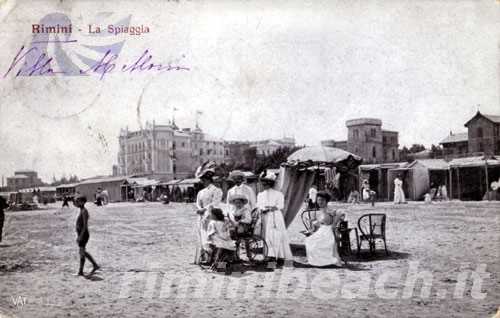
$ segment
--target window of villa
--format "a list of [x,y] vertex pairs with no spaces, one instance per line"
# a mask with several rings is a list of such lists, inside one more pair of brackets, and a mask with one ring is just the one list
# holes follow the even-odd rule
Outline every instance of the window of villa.
[[356,129],[354,129],[353,134],[354,139],[357,140],[359,137],[359,131]]
[[376,149],[374,146],[372,149],[372,157],[375,158],[376,158]]
[[370,134],[371,132],[371,137],[376,137],[376,129],[372,128],[371,127]]
[[482,127],[478,127],[477,130],[477,137],[482,138],[483,136],[483,131]]

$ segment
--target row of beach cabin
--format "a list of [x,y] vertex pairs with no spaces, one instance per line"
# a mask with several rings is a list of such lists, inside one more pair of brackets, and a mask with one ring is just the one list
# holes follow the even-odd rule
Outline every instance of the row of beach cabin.
[[449,199],[468,200],[482,200],[491,188],[491,184],[500,180],[500,159],[493,156],[479,156],[475,157],[459,158],[448,161],[441,159],[419,159],[409,163],[372,164],[358,166],[360,186],[363,180],[368,180],[372,190],[376,191],[378,200],[393,200],[394,186],[394,179],[399,176],[402,180],[405,193],[409,200],[423,200],[425,194],[430,192],[431,187],[446,186]]
[[[394,185],[394,179],[398,177],[402,178],[404,191],[408,200],[422,200],[432,187],[446,186],[449,199],[470,200],[482,200],[490,189],[491,182],[500,182],[500,159],[493,156],[479,156],[475,157],[459,158],[448,161],[441,159],[418,159],[410,163],[404,162],[400,163],[368,164],[359,166],[357,175],[359,191],[363,180],[368,180],[371,189],[377,192],[377,201],[393,201]],[[116,177],[98,177],[84,180],[78,183],[60,185],[56,187],[40,187],[39,201],[56,199],[61,200],[64,196],[71,198],[77,193],[85,195],[89,201],[93,200],[98,192],[106,190],[108,202],[132,201],[141,200],[156,201],[163,195],[167,195],[171,201],[186,202],[194,202],[197,193],[201,188],[200,180],[195,178],[168,181],[164,182],[157,180],[140,177],[131,177],[120,176]],[[14,202],[19,201],[30,201],[34,189],[25,189],[15,193],[3,193]],[[247,182],[256,192],[260,191],[256,175],[246,171]],[[225,194],[232,185],[229,180],[221,179],[216,182]],[[347,188],[356,187],[356,185],[348,185]],[[353,189],[343,189],[347,192]]]

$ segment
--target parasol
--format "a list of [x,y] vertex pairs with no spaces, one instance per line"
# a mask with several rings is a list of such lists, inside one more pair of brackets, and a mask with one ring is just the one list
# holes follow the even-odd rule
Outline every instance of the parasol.
[[354,154],[338,148],[321,146],[310,146],[299,149],[288,157],[287,162],[283,165],[290,166],[297,166],[301,168],[308,168],[312,166],[335,166],[341,168],[345,168],[348,170],[355,168],[362,163],[362,158]]

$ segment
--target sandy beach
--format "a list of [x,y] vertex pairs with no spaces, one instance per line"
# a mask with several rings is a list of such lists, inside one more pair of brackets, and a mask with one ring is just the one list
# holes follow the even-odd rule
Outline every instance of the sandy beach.
[[[74,223],[77,213],[76,207],[61,209],[60,204],[47,206],[44,210],[6,213],[5,236],[0,246],[0,317],[170,317],[211,316],[215,317],[252,316],[293,316],[338,317],[492,317],[500,304],[500,203],[488,202],[456,202],[429,204],[411,202],[406,205],[378,204],[373,208],[368,205],[336,205],[341,209],[345,209],[350,228],[363,213],[387,213],[387,236],[390,255],[386,256],[381,246],[374,257],[366,253],[349,258],[348,267],[331,269],[286,267],[282,269],[244,268],[230,276],[203,270],[192,263],[195,244],[194,226],[196,219],[193,205],[177,203],[166,205],[158,203],[118,203],[100,207],[88,203],[91,236],[88,250],[102,266],[102,270],[87,278],[77,277],[78,251],[75,241]],[[297,262],[305,262],[301,221],[298,216],[288,230]],[[411,287],[412,273],[418,273],[422,277],[431,275],[428,295],[422,285],[423,279],[415,280],[415,288]],[[483,268],[481,288],[474,279]],[[355,240],[353,234],[351,238],[353,249]]]

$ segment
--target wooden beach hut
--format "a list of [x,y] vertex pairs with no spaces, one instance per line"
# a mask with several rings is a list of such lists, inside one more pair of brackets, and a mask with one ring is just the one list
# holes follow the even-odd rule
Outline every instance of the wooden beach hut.
[[482,200],[485,193],[489,191],[491,182],[499,180],[500,176],[500,159],[494,156],[474,156],[476,157],[457,158],[449,162],[450,168],[449,173],[450,185],[449,194],[451,199],[468,200]]
[[66,196],[71,199],[73,198],[76,192],[76,185],[77,187],[78,183],[72,183],[70,184],[63,184],[55,187],[56,189],[56,199],[58,200],[62,200],[64,196]]
[[94,201],[95,195],[98,189],[107,190],[109,202],[117,202],[122,200],[122,185],[128,178],[124,176],[120,176],[118,177],[97,177],[84,180],[77,184],[75,188],[76,192],[86,196],[88,201],[90,202]]

